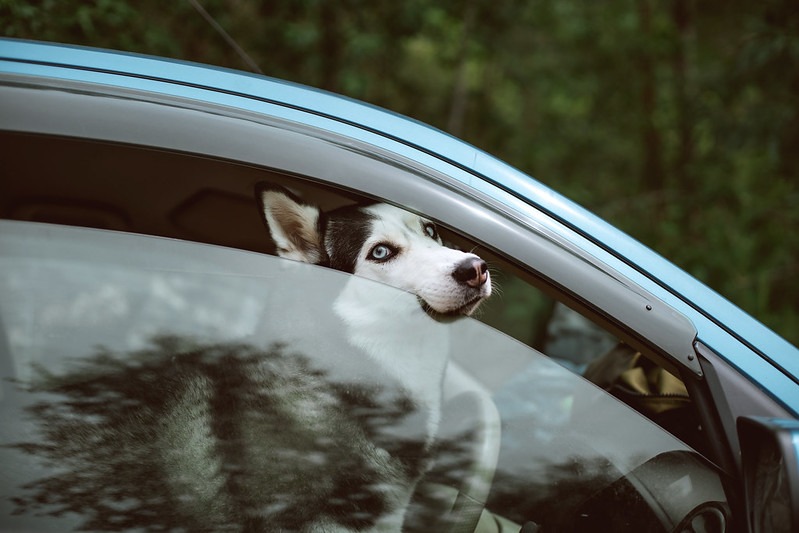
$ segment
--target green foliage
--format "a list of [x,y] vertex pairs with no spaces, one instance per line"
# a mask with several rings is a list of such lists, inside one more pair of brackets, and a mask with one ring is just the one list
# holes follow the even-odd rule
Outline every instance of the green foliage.
[[[336,91],[398,111],[445,129],[510,162],[598,213],[682,266],[792,341],[799,345],[799,235],[799,13],[793,0],[704,0],[594,2],[559,0],[492,2],[485,0],[410,0],[403,2],[296,0],[200,0],[204,7],[269,75]],[[123,49],[243,68],[245,63],[185,0],[166,2],[158,0],[0,0],[0,25],[4,35]]]

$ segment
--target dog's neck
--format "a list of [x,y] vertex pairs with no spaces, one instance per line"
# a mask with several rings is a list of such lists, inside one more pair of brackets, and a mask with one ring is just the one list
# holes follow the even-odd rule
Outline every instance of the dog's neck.
[[346,326],[348,339],[380,365],[387,376],[400,383],[420,409],[427,410],[429,414],[428,431],[432,434],[438,426],[443,378],[449,355],[449,334],[446,325],[433,320],[423,309],[415,296],[381,284],[353,277],[349,281],[335,303],[334,309]]

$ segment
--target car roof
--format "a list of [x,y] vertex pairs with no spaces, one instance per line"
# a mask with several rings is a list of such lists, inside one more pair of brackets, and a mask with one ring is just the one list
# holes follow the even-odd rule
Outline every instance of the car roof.
[[[479,149],[433,127],[378,107],[320,90],[258,75],[181,61],[72,46],[0,38],[0,71],[11,73],[104,84],[157,92],[255,111],[259,105],[269,104],[293,114],[302,113],[311,121],[316,117],[326,119],[328,129],[331,121],[351,130],[352,126],[380,137],[393,145],[402,144],[428,155],[427,164],[434,161],[461,169],[467,186],[490,196],[513,209],[526,211],[532,208],[545,213],[592,243],[595,255],[687,316],[695,325],[700,340],[719,353],[727,353],[732,343],[746,347],[738,353],[753,352],[768,360],[796,383],[799,378],[799,350],[705,285],[623,232],[529,176]],[[729,361],[758,382],[758,369],[741,356]],[[794,411],[799,411],[798,399],[791,402]]]

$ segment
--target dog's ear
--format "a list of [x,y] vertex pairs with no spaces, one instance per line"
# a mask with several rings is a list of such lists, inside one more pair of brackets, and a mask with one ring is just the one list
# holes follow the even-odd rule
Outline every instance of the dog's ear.
[[319,228],[320,211],[317,207],[304,204],[288,191],[280,187],[262,183],[256,186],[256,197],[259,203],[264,219],[277,248],[277,252],[280,257],[316,264],[324,263],[327,258]]

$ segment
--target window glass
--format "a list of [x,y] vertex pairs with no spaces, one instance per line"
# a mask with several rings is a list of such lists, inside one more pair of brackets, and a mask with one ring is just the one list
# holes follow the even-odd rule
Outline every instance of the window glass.
[[[570,353],[578,348],[554,348],[556,330],[568,330],[569,318],[558,319],[526,344],[473,318],[434,321],[409,293],[329,269],[249,252],[173,240],[54,225],[0,221],[0,441],[0,517],[12,529],[63,530],[300,528],[311,515],[319,528],[405,524],[409,530],[438,530],[445,521],[469,521],[471,509],[488,508],[493,523],[517,528],[530,520],[548,530],[669,531],[699,504],[723,505],[724,497],[717,475],[693,449],[573,371],[589,367],[588,361],[549,357],[530,346],[543,339],[553,353]],[[554,308],[539,313],[551,316],[561,312]]]

